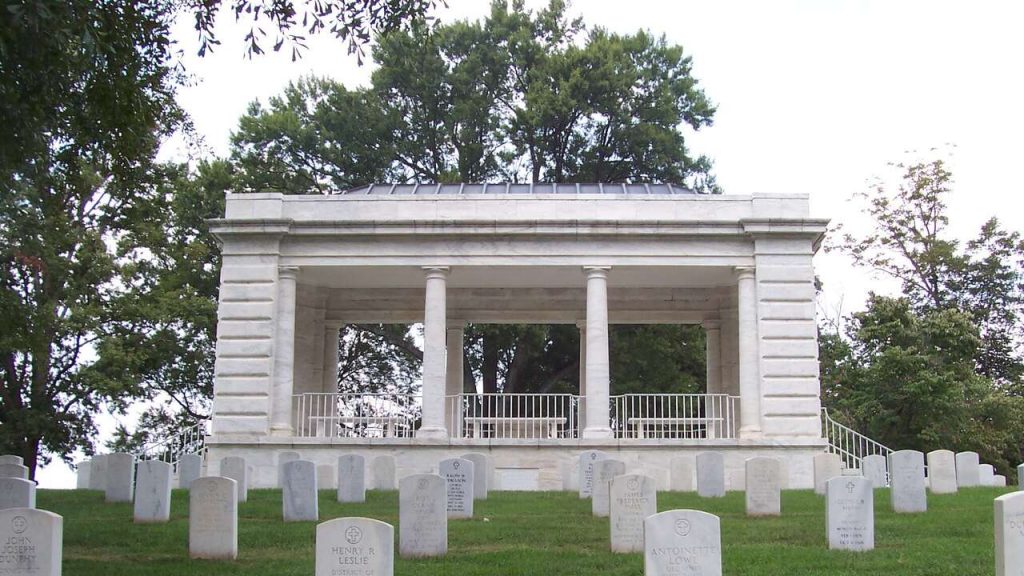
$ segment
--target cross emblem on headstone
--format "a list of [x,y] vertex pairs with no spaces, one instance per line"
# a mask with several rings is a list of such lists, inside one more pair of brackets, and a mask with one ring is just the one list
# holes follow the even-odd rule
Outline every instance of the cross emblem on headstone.
[[846,486],[848,491],[848,493],[853,494],[855,487],[856,489],[856,485],[853,481],[849,481]]

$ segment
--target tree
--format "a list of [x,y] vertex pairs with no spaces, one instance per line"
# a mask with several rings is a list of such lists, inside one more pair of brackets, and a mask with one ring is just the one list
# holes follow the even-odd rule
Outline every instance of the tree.
[[863,237],[845,236],[841,247],[853,256],[856,263],[882,272],[900,281],[905,295],[916,311],[960,310],[969,314],[978,328],[981,341],[975,357],[978,372],[1017,394],[1024,394],[1024,359],[1021,355],[1024,331],[1020,321],[1024,312],[1024,241],[1018,232],[1004,231],[995,217],[984,224],[977,238],[963,245],[948,235],[945,199],[952,184],[952,176],[941,160],[894,165],[903,172],[900,184],[892,192],[880,181],[863,197],[867,202],[866,212],[875,224],[875,232]]
[[[266,105],[254,104],[234,135],[232,155],[248,190],[293,193],[327,193],[379,181],[490,182],[637,182],[664,181],[687,184],[705,192],[717,192],[708,158],[691,156],[685,145],[685,132],[710,125],[714,108],[691,74],[691,61],[680,48],[642,32],[622,37],[599,29],[588,31],[581,21],[567,18],[565,3],[556,0],[535,14],[526,10],[522,2],[493,2],[490,15],[482,22],[460,22],[428,28],[419,25],[383,36],[373,54],[378,66],[369,89],[349,90],[330,80],[309,79],[293,84]],[[468,373],[481,380],[483,392],[578,391],[578,333],[576,327],[486,325],[467,327]],[[613,332],[622,367],[612,378],[625,389],[640,389],[639,374],[650,390],[654,381],[667,390],[693,389],[704,380],[702,332],[676,327],[616,327]],[[639,351],[648,345],[676,356],[645,355]],[[626,362],[642,356],[651,363]]]

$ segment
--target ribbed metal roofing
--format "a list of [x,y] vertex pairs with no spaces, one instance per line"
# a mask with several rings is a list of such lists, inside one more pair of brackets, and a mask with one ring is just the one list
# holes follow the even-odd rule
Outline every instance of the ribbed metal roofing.
[[621,184],[599,183],[544,183],[530,184],[508,183],[472,183],[454,184],[416,183],[414,184],[373,184],[340,192],[346,195],[471,195],[484,194],[505,195],[512,194],[527,195],[550,194],[572,195],[589,194],[663,195],[690,195],[697,194],[692,190],[682,186],[667,184]]

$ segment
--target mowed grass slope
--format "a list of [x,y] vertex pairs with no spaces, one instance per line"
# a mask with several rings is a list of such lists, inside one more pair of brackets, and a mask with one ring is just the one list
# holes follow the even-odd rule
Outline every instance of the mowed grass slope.
[[[875,490],[875,551],[860,553],[828,551],[825,530],[825,500],[809,491],[784,491],[782,518],[745,518],[743,492],[731,492],[721,499],[704,499],[689,493],[659,493],[658,511],[682,508],[700,509],[721,516],[724,570],[726,576],[919,575],[990,576],[993,572],[993,499],[1011,489],[976,488],[961,490],[959,495],[929,496],[929,511],[921,515],[896,514],[890,511],[888,490]],[[216,575],[277,576],[314,574],[314,522],[284,523],[281,519],[280,490],[251,490],[248,503],[240,505],[238,561],[201,561],[188,559],[188,492],[174,491],[171,522],[154,525],[133,525],[130,504],[106,504],[98,491],[39,491],[37,507],[64,515],[64,574],[71,576],[143,575],[148,576]],[[573,493],[556,492],[536,493],[492,492],[488,500],[476,502],[476,518],[449,522],[449,554],[443,558],[427,560],[396,560],[396,574],[413,576],[452,575],[642,575],[644,562],[640,554],[621,555],[609,553],[609,520],[591,517],[590,500],[581,500]],[[346,516],[369,516],[395,525],[398,540],[398,492],[368,492],[366,504],[338,504],[332,491],[320,492],[320,520]]]

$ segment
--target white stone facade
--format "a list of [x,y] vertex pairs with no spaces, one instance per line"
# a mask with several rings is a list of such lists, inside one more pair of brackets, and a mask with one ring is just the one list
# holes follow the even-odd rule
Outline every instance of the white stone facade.
[[[335,391],[337,334],[344,323],[424,323],[422,420],[414,438],[374,444],[401,453],[427,446],[441,459],[473,445],[516,451],[522,444],[451,438],[452,419],[446,417],[445,396],[462,389],[459,343],[464,323],[572,323],[581,329],[580,431],[572,438],[551,439],[552,462],[558,464],[568,452],[598,446],[647,454],[652,446],[693,447],[709,443],[736,453],[735,467],[748,457],[776,447],[783,453],[807,456],[807,462],[789,466],[798,487],[810,466],[810,455],[822,447],[812,258],[828,221],[810,218],[807,197],[794,195],[601,194],[459,194],[288,196],[277,194],[229,194],[225,218],[212,224],[223,251],[212,434],[208,442],[213,463],[229,453],[250,456],[260,445],[272,450],[303,449],[316,439],[296,439],[294,394]],[[708,335],[708,393],[739,396],[735,436],[716,440],[659,441],[614,437],[609,425],[608,324],[670,323],[703,325]],[[317,450],[365,443],[366,439],[334,438]],[[560,474],[557,466],[539,477]],[[323,463],[335,461],[325,453]]]

